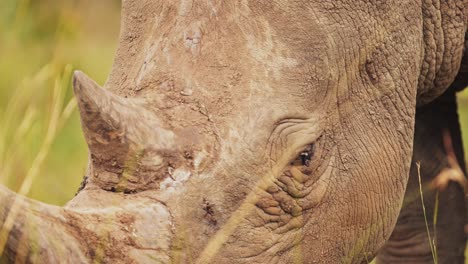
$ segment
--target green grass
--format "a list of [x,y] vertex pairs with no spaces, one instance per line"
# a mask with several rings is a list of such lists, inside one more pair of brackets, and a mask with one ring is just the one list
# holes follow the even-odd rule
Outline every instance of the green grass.
[[120,5],[118,0],[79,1],[67,0],[55,1],[1,0],[0,5],[0,81],[0,182],[15,190],[35,199],[53,204],[62,205],[72,198],[78,187],[85,172],[87,163],[87,148],[83,138],[71,88],[71,72],[75,69],[82,69],[101,84],[106,80],[111,67],[117,42],[119,27]]
[[461,127],[464,143],[465,154],[465,158],[468,162],[468,87],[467,89],[458,95],[459,116],[460,116]]

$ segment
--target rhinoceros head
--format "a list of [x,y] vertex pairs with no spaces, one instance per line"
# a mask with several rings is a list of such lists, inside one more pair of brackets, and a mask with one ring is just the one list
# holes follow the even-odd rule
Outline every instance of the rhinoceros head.
[[[124,0],[123,4],[121,37],[113,69],[103,88],[81,72],[74,73],[74,85],[84,132],[90,151],[86,186],[65,208],[57,208],[18,198],[20,208],[34,208],[17,212],[25,217],[13,224],[6,250],[15,257],[53,261],[85,261],[160,263],[235,263],[358,262],[374,254],[391,232],[402,200],[410,162],[415,107],[422,46],[420,26],[405,18],[418,16],[420,10],[377,3],[360,3],[350,9],[345,0],[335,4],[316,1],[144,1]],[[21,240],[22,235],[32,225],[37,235]],[[15,196],[4,190],[5,200]]]

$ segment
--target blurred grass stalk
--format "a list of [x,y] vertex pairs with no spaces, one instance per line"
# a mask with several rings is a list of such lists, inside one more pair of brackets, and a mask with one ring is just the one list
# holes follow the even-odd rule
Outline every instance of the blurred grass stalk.
[[[65,97],[70,81],[73,67],[67,64],[62,71],[53,56],[50,63],[44,66],[31,78],[24,78],[20,85],[14,89],[12,94],[0,116],[0,180],[4,185],[12,181],[11,177],[17,176],[17,172],[13,171],[24,155],[32,152],[27,142],[41,143],[39,148],[25,176],[16,183],[20,186],[17,191],[20,195],[28,195],[34,182],[41,170],[59,130],[69,118],[76,107],[76,100],[71,98],[65,106]],[[15,222],[18,213],[22,211],[20,207],[19,197],[16,197],[10,209],[0,232],[0,255],[2,255],[11,230]],[[13,25],[9,35],[21,31],[21,21],[25,21],[30,1],[24,0],[18,3]],[[36,102],[37,98],[36,92],[43,89],[50,92],[50,99],[46,100],[48,109],[47,115],[39,115],[40,110]],[[61,30],[65,17],[61,14],[54,38],[56,43],[60,43]],[[31,133],[38,124],[45,124],[46,130],[41,133]],[[43,138],[37,138],[37,134],[45,134]],[[53,89],[46,89],[53,82]]]
[[[19,187],[18,192],[22,195],[28,194],[35,179],[40,172],[59,129],[71,115],[76,105],[74,99],[70,100],[63,110],[66,90],[69,86],[73,66],[67,64],[63,70],[53,56],[50,62],[41,69],[31,78],[25,77],[19,86],[13,89],[6,106],[0,114],[0,180],[4,185],[12,182],[12,178],[16,173],[12,170],[22,162],[23,156],[31,153],[31,149],[27,142],[42,143],[34,159],[22,181],[16,183]],[[23,31],[21,27],[21,22],[26,20],[30,5],[30,0],[22,0],[17,2],[14,22],[7,35],[9,37]],[[38,90],[51,91],[47,89],[52,79],[54,82],[51,98],[44,103],[49,107],[47,114],[37,114],[44,109],[38,109]],[[61,33],[65,19],[64,12],[61,12],[59,22],[55,31],[54,42],[59,46]],[[44,140],[37,137],[39,133],[32,133],[32,129],[47,122]]]
[[[0,183],[19,193],[44,202],[61,205],[70,199],[78,188],[85,171],[87,160],[87,149],[80,128],[80,124],[71,87],[71,73],[75,68],[71,64],[86,71],[98,81],[103,81],[108,75],[118,36],[120,8],[120,0],[101,0],[97,2],[86,0],[43,0],[39,1],[23,0],[0,0],[0,83]],[[99,23],[99,27],[94,26]]]
[[[30,105],[23,114],[23,117],[17,116],[22,111],[16,106],[20,106],[20,101],[24,102],[26,100],[14,100],[21,97],[21,93],[28,90],[28,87],[41,87],[41,75],[47,78],[54,78],[53,73],[47,64],[38,74],[38,78],[34,78],[32,82],[17,89],[9,106],[4,113],[0,125],[3,129],[1,135],[3,135],[1,145],[3,147],[0,152],[0,162],[1,160],[0,174],[2,180],[11,175],[17,148],[21,146],[21,142],[28,133],[37,117],[37,109]],[[19,189],[18,193],[22,195],[27,195],[32,185],[33,181],[37,176],[50,150],[50,148],[56,136],[58,131],[69,118],[76,106],[75,98],[70,100],[63,110],[64,96],[64,90],[68,88],[68,83],[71,77],[72,68],[71,65],[67,65],[62,76],[55,77],[55,83],[52,97],[51,106],[46,135],[42,141],[42,145],[34,160]],[[13,117],[19,118],[16,120],[22,120],[20,126],[16,128],[11,127],[11,121]],[[11,136],[13,139],[9,145],[5,140]],[[15,135],[4,136],[10,132],[16,132]]]
[[[65,66],[59,62],[76,60],[80,53],[75,54],[74,48],[69,49],[66,37],[71,31],[75,30],[74,34],[78,33],[77,28],[73,28],[73,16],[79,1],[75,0],[66,0],[60,3],[59,13],[57,23],[51,23],[52,27],[45,29],[52,36],[44,40],[34,35],[37,24],[35,20],[39,16],[44,15],[32,12],[32,2],[28,0],[6,0],[3,4],[10,7],[15,7],[14,16],[10,21],[0,19],[0,38],[0,54],[6,51],[4,58],[12,60],[5,64],[6,76],[10,83],[20,84],[9,86],[0,87],[0,102],[5,101],[4,105],[0,105],[0,182],[16,191],[21,195],[30,195],[31,189],[40,174],[42,179],[49,176],[43,170],[46,162],[59,132],[67,121],[76,111],[76,100],[72,98],[69,90],[73,68],[70,64]],[[21,198],[16,197],[10,209],[0,232],[0,255],[4,253],[5,246],[18,215],[23,211],[21,207]],[[50,176],[45,182],[48,190],[42,192],[43,200],[49,199],[52,187],[67,185],[73,189],[73,181],[70,177],[64,182],[57,183]],[[60,176],[66,174],[66,168],[72,168],[76,173],[66,176],[75,178],[80,177],[79,162],[74,161],[69,164],[58,164]],[[66,135],[66,139],[56,145],[66,145],[67,157],[71,157],[70,148],[71,144],[69,140],[71,135],[81,135],[79,130],[70,130]],[[90,62],[100,70],[106,72],[108,68],[99,69],[100,55],[93,58]],[[81,53],[86,53],[89,46],[81,46],[75,43]],[[15,75],[20,75],[21,81],[15,81]],[[28,234],[34,235],[35,230],[29,230]],[[45,66],[39,64],[40,60],[44,61]],[[42,4],[34,3],[36,8]],[[27,59],[22,61],[17,57]],[[29,70],[30,74],[23,74]],[[1,95],[7,95],[3,99]],[[107,62],[111,59],[109,55]],[[18,67],[17,71],[13,67]]]
[[[23,195],[27,195],[31,189],[34,179],[38,176],[42,166],[48,154],[59,129],[70,116],[73,111],[76,107],[76,103],[75,99],[70,100],[64,109],[63,107],[64,97],[64,89],[68,88],[68,83],[71,77],[72,69],[71,65],[67,65],[61,78],[55,76],[55,83],[53,91],[51,106],[46,135],[38,152],[28,172],[22,182],[19,189],[18,194]],[[23,117],[21,124],[19,128],[10,128],[10,120],[19,112],[16,106],[19,106],[18,101],[12,100],[11,107],[7,107],[7,111],[3,113],[3,120],[0,124],[5,130],[1,131],[3,136],[10,131],[19,131],[13,137],[11,145],[4,141],[8,137],[3,137],[2,146],[6,146],[1,153],[1,164],[0,168],[3,180],[5,175],[10,175],[16,148],[21,145],[20,142],[32,126],[35,117],[33,108],[28,107]],[[2,255],[11,230],[18,214],[21,210],[18,201],[18,197],[16,197],[9,211],[0,233],[0,255]],[[21,96],[16,96],[28,88],[41,85],[36,81],[20,87],[13,98],[21,98]],[[38,76],[44,75],[49,78],[53,78],[53,73],[47,65],[39,72]],[[37,80],[42,78],[34,78]]]

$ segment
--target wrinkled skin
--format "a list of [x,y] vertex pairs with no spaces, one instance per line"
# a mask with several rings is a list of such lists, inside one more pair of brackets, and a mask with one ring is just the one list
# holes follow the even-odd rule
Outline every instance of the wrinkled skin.
[[[76,72],[74,83],[84,131],[91,153],[85,188],[64,208],[55,208],[20,198],[20,206],[40,208],[33,211],[21,210],[7,241],[7,249],[10,259],[52,262],[65,258],[74,262],[98,260],[113,263],[341,263],[360,263],[372,259],[390,236],[397,220],[404,196],[411,164],[416,106],[427,104],[443,93],[457,76],[462,58],[467,18],[466,1],[446,1],[436,6],[426,1],[217,1],[145,1],[127,0],[123,2],[122,34],[113,70],[103,90],[81,72]],[[35,238],[24,239],[24,231],[34,227],[37,220],[40,224]],[[47,235],[48,222],[61,237]],[[2,189],[4,199],[10,201],[14,195]],[[4,220],[10,206],[6,202],[1,215]]]
[[[450,182],[446,188],[435,188],[434,183],[446,173],[455,174],[458,167],[466,175],[465,159],[463,154],[460,130],[456,108],[455,94],[452,86],[445,94],[429,104],[419,108],[416,115],[415,138],[414,144],[413,161],[410,171],[410,176],[402,209],[399,216],[397,224],[389,240],[379,254],[378,263],[434,263],[426,227],[426,221],[431,237],[436,243],[438,263],[464,263],[464,254],[466,243],[464,228],[466,211],[465,206],[463,186],[454,181]],[[452,151],[443,146],[449,134],[451,139],[454,153],[459,164],[453,167],[448,160],[448,152]],[[421,202],[419,176],[424,190],[424,210]],[[438,214],[435,222],[433,214]],[[418,171],[417,162],[421,163]],[[424,211],[426,212],[426,220],[424,217]]]

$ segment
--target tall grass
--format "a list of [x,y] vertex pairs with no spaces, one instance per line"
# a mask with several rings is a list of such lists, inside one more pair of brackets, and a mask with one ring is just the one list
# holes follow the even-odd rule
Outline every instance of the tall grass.
[[432,254],[433,262],[435,264],[439,263],[438,262],[437,245],[436,231],[438,207],[438,197],[439,195],[438,190],[436,194],[435,207],[435,208],[433,216],[433,228],[434,236],[431,236],[430,227],[428,222],[428,218],[424,201],[424,195],[423,186],[421,178],[421,165],[419,162],[416,164],[417,168],[418,177],[419,185],[419,189],[421,201],[426,230],[428,238],[429,246]]
[[45,202],[62,205],[73,196],[84,174],[87,161],[87,150],[82,135],[71,87],[71,73],[75,68],[83,69],[102,84],[109,72],[118,36],[120,7],[117,0],[83,1],[69,0],[55,1],[1,0],[0,5],[0,80],[0,182],[15,191]]

